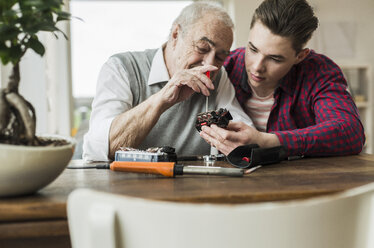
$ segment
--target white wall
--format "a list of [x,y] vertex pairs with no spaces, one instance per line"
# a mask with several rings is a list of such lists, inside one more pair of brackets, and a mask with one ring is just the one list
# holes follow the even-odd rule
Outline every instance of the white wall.
[[234,40],[233,48],[241,47],[246,45],[248,39],[250,22],[254,11],[257,7],[263,0],[224,0],[224,6],[228,11],[233,20],[235,25]]
[[[358,0],[354,1],[350,0],[309,0],[309,3],[315,8],[315,12],[320,21],[320,25],[322,26],[326,23],[337,22],[354,22],[357,28],[356,33],[356,44],[355,42],[356,56],[352,59],[362,62],[369,62],[374,65],[374,52],[372,48],[374,39],[374,0]],[[225,0],[224,3],[234,20],[236,26],[235,33],[235,47],[245,46],[246,45],[249,32],[249,25],[254,11],[263,0]],[[351,61],[352,57],[348,60]]]

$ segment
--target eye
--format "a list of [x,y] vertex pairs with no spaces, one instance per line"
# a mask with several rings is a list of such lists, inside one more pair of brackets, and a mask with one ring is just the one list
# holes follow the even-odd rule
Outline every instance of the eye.
[[221,56],[216,56],[215,59],[219,62],[224,62],[227,56],[219,55]]
[[197,46],[196,45],[196,49],[198,53],[203,54],[209,53],[210,49],[208,48]]
[[277,63],[279,63],[283,62],[283,60],[273,57],[271,57],[271,61],[272,60]]
[[250,47],[249,50],[255,53],[257,53],[257,49],[253,48],[254,47]]

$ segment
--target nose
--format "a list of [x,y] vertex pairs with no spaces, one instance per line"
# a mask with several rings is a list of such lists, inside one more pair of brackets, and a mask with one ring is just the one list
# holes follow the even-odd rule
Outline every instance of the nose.
[[212,65],[217,66],[217,64],[215,60],[215,53],[216,52],[212,51],[208,53],[204,56],[202,64],[205,65]]
[[252,65],[254,72],[258,72],[261,73],[265,71],[265,68],[264,57],[260,55],[256,56],[255,55]]

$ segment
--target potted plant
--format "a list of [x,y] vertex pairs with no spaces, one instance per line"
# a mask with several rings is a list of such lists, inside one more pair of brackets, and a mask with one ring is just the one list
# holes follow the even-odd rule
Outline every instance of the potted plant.
[[[12,63],[12,71],[7,85],[0,90],[0,196],[23,194],[34,192],[52,181],[59,175],[71,158],[74,144],[66,139],[49,138],[36,136],[36,117],[34,107],[19,93],[20,73],[20,61],[28,49],[32,49],[42,57],[45,52],[45,48],[38,38],[37,33],[43,31],[52,33],[58,38],[57,34],[61,33],[66,36],[57,26],[57,22],[70,20],[70,13],[63,11],[63,0],[0,0],[0,56],[2,64]],[[42,173],[39,177],[36,173]],[[13,184],[18,181],[17,186]]]

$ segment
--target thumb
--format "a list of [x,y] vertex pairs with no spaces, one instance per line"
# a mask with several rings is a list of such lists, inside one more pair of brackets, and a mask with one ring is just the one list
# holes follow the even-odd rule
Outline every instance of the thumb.
[[199,68],[200,72],[205,73],[208,71],[214,71],[218,70],[218,67],[211,65],[204,65]]
[[246,124],[242,122],[238,122],[230,121],[226,129],[233,131],[239,131],[243,129],[246,125]]

